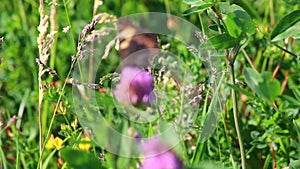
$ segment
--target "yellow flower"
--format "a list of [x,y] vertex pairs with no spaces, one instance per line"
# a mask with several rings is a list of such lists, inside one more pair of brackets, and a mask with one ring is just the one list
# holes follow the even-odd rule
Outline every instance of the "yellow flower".
[[90,141],[92,140],[88,137],[83,137],[85,138],[81,138],[81,144],[80,142],[78,146],[80,150],[84,150],[88,151],[91,147]]
[[49,149],[54,149],[54,148],[58,150],[60,150],[62,148],[63,140],[61,138],[57,137],[54,138],[53,134],[47,142],[45,148],[51,150]]

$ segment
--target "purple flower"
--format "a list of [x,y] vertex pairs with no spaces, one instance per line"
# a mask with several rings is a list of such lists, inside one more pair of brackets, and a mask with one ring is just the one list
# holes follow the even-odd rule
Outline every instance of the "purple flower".
[[123,67],[121,74],[120,81],[115,90],[114,93],[118,101],[127,104],[139,105],[140,104],[149,104],[154,99],[153,90],[154,89],[153,82],[153,78],[150,73],[147,72],[136,67],[132,67],[128,66],[124,68]]
[[145,157],[142,164],[142,168],[140,169],[184,169],[183,163],[181,161],[176,155],[173,151],[169,150],[157,137],[154,137],[154,138],[143,143],[141,147]]

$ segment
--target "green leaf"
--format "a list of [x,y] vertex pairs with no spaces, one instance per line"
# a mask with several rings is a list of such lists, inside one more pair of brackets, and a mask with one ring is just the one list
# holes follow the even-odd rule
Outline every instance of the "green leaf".
[[258,72],[251,68],[245,68],[243,72],[246,82],[258,95],[264,99],[268,100],[266,101],[272,102],[274,101],[276,97],[280,95],[280,90],[281,88],[280,83],[277,79],[273,79],[272,81],[272,76],[271,72],[265,72],[261,74],[258,73]]
[[292,97],[288,95],[282,95],[281,97],[285,100],[289,102],[289,103],[293,105],[290,105],[292,106],[295,105],[293,106],[300,107],[300,102],[293,97]]
[[300,135],[300,128],[298,124],[300,123],[300,119],[296,120],[293,120],[294,128],[297,133],[299,139]]
[[60,151],[61,155],[61,156],[72,168],[77,169],[87,168],[92,169],[104,169],[99,160],[94,156],[86,151],[74,150],[70,148],[66,148]]
[[220,2],[218,3],[220,10],[220,12],[224,14],[227,14],[228,12],[232,12],[232,9],[230,7],[230,3],[228,2]]
[[239,21],[241,25],[239,26],[241,26],[244,33],[247,33],[251,35],[255,33],[256,29],[255,23],[252,20],[252,19],[248,13],[243,9],[239,10],[235,10],[234,12],[239,20]]
[[238,44],[243,39],[242,37],[236,38],[231,37],[229,34],[225,33],[226,34],[219,34],[210,38],[209,38],[208,42],[203,44],[200,48],[201,49],[225,49],[230,48]]
[[257,131],[252,131],[250,134],[251,138],[254,140],[259,138],[260,133]]
[[254,95],[253,94],[245,90],[238,87],[238,86],[227,83],[227,85],[236,91],[241,93],[249,97],[252,97],[253,99]]
[[242,28],[241,23],[237,17],[235,13],[231,12],[229,13],[228,13],[225,21],[228,31],[228,32],[232,37],[236,38],[240,36],[241,36],[242,32],[243,32]]
[[205,10],[209,8],[210,7],[214,6],[214,4],[210,3],[204,3],[206,4],[202,4],[198,6],[195,6],[183,12],[183,16],[185,16],[200,12]]
[[[219,33],[219,29],[217,24],[212,24],[214,25],[211,25],[208,27],[211,32],[215,34],[218,34]],[[224,32],[225,32],[225,27],[224,29],[223,25],[221,25],[221,31]]]
[[190,5],[195,5],[203,3],[203,1],[201,0],[183,0],[184,3]]
[[219,117],[218,114],[217,110],[216,110],[219,105],[218,104],[220,100],[220,94],[222,91],[220,90],[223,83],[223,81],[225,76],[225,72],[221,77],[214,94],[210,104],[207,111],[207,116],[203,126],[199,141],[199,142],[203,142],[213,133],[217,126]]
[[262,94],[259,88],[259,83],[263,81],[263,80],[259,73],[255,70],[251,68],[245,68],[243,71],[243,75],[244,73],[246,83],[250,86],[250,88],[254,90],[254,92],[261,96],[262,96]]
[[297,22],[297,23],[289,28],[285,31],[279,34],[272,39],[272,41],[276,41],[281,40],[286,38],[291,37],[299,38],[300,34],[300,22]]
[[215,14],[212,10],[208,10],[206,11],[208,16],[214,23],[218,23],[218,19],[216,18]]
[[272,75],[271,72],[264,72],[262,75],[263,81],[259,85],[260,90],[263,95],[268,101],[272,102],[274,101],[276,97],[280,95],[281,86],[279,81],[276,79],[270,80],[272,79]]
[[293,87],[292,90],[292,92],[297,100],[300,102],[300,89],[296,88],[298,87]]
[[255,17],[255,19],[260,20],[261,20],[261,18],[259,12],[251,2],[247,0],[236,0],[238,1],[234,1],[234,3],[242,7],[250,16]]
[[269,145],[264,141],[258,140],[254,140],[249,143],[251,144],[257,148],[259,149],[263,149],[267,147]]
[[294,160],[296,161],[292,161],[290,164],[290,169],[299,169],[300,167],[300,160]]
[[289,28],[293,26],[299,21],[300,21],[300,10],[296,10],[292,12],[283,17],[275,26],[271,34],[270,39],[272,40],[277,36],[284,32]]
[[221,13],[223,13],[224,20],[230,35],[234,37],[237,37],[241,35],[241,33],[247,34],[246,33],[250,34],[254,34],[256,30],[255,28],[255,24],[252,20],[249,14],[241,7],[235,4],[231,5],[227,2],[221,2],[223,3],[219,3]]
[[48,165],[54,155],[57,151],[55,148],[47,157],[44,161],[43,164],[43,169],[47,169],[48,167]]

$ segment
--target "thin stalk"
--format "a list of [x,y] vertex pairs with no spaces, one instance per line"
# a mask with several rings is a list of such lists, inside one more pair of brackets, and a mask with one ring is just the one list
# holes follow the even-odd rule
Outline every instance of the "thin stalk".
[[[72,60],[70,68],[64,81],[63,85],[61,89],[61,91],[64,91],[69,78],[76,62],[79,55],[81,51],[80,46],[80,44],[78,44],[79,46],[77,48],[78,50],[76,54],[72,58]],[[59,92],[59,97],[56,103],[55,109],[54,110],[49,124],[49,128],[48,128],[45,140],[47,140],[49,139],[52,128],[56,113],[58,107],[63,95],[63,92]],[[94,18],[92,24],[89,24],[90,26],[94,28],[95,24],[99,23],[98,22],[98,20],[94,20],[96,18]],[[41,150],[41,154],[43,154],[44,148],[45,150],[45,142],[42,146]],[[82,33],[81,36],[83,38],[85,38],[86,33]],[[40,155],[39,160],[40,163],[42,161],[42,157]],[[64,0],[64,4],[66,8],[66,5],[65,0]],[[76,40],[72,39],[73,42],[76,42],[74,41]],[[81,41],[82,39],[78,40]],[[87,30],[89,29],[87,28],[86,28]],[[72,36],[70,37],[75,37],[73,36]],[[67,13],[67,10],[66,11]]]
[[[273,81],[276,76],[281,66],[283,61],[286,54],[285,50],[284,52],[283,50],[280,58],[280,60],[274,71],[272,77],[272,79]],[[287,49],[289,39],[287,37],[284,41],[284,49]]]
[[[242,169],[245,169],[245,156],[243,144],[240,132],[240,130],[238,122],[238,111],[236,95],[235,91],[232,87],[231,92],[231,93],[233,104],[233,110],[234,122],[236,131],[238,138],[239,146],[241,155]],[[239,51],[241,46],[240,45],[236,45],[232,50],[230,54],[227,48],[226,50],[225,50],[228,63],[229,64],[227,64],[230,70],[230,80],[232,85],[236,85],[235,84],[234,63],[236,59],[238,52]],[[219,33],[222,33],[221,28],[221,22],[225,28],[225,30],[227,30],[226,25],[223,20],[221,14],[218,14],[217,9],[216,11],[215,7],[211,7],[212,11],[214,12],[217,19],[217,24],[219,29]]]
[[76,44],[74,36],[73,30],[71,26],[71,23],[69,15],[67,8],[67,4],[65,0],[63,0],[63,1],[65,12],[67,19],[68,26],[70,26],[70,34],[72,41],[72,46],[73,44],[72,49],[76,49]]
[[202,34],[205,35],[205,31],[203,21],[200,13],[198,13],[199,20],[201,25]]
[[[237,102],[236,93],[234,89],[231,89],[231,94],[233,105],[233,110],[234,122],[237,135],[238,139],[241,156],[242,169],[244,169],[246,168],[245,161],[245,155],[244,150],[243,143],[240,131],[238,120],[238,109]],[[240,47],[239,45],[235,47],[234,48],[232,52],[232,56],[227,56],[228,62],[229,60],[230,76],[230,81],[232,85],[235,85],[235,81],[234,64],[235,60]]]
[[250,65],[252,69],[256,70],[256,69],[249,56],[245,50],[243,48],[242,51],[245,57]]
[[[42,155],[43,139],[43,134],[42,123],[43,125],[42,118],[42,104],[44,95],[42,94],[44,93],[42,81],[43,70],[43,66],[41,65],[39,65],[38,80],[39,91],[38,104],[38,117],[39,135],[39,151],[40,159],[42,159]],[[43,0],[39,0],[39,5],[40,21],[42,21],[45,15],[44,8],[44,4]],[[39,161],[38,165],[40,169],[42,169],[42,160],[39,160]],[[42,53],[41,49],[39,49],[39,53],[40,57],[42,57]]]
[[[43,169],[43,162],[42,157],[45,147],[46,143],[44,142],[43,141],[43,125],[42,106],[44,94],[43,95],[44,91],[42,81],[42,75],[45,73],[43,65],[39,64],[38,82],[39,84],[39,95],[38,110],[39,118],[38,116],[39,122],[39,152],[40,156],[39,156],[37,168]],[[56,104],[56,107],[53,113],[45,139],[46,140],[49,138],[52,127],[57,109],[62,98],[63,93],[61,92],[60,91],[59,97]],[[44,20],[45,14],[44,9],[44,5],[43,0],[39,0],[39,5],[40,21]],[[66,79],[61,90],[62,91],[64,91],[68,78],[75,63],[75,61],[72,62],[72,63]],[[65,11],[67,16],[69,26],[71,26],[65,0],[63,0],[64,2]],[[39,44],[39,52],[41,58],[42,56],[43,56],[41,44]],[[74,47],[75,45],[75,40],[73,35],[71,32],[71,36]],[[39,33],[41,37],[45,36],[46,32]],[[46,63],[47,59],[43,58],[40,59]],[[71,28],[71,30],[72,33],[72,29]]]
[[164,0],[165,7],[167,15],[168,14],[170,14],[170,12],[169,1],[168,0]]
[[[240,149],[242,165],[242,169],[245,169],[245,159],[243,143],[240,132],[240,130],[238,122],[238,112],[237,103],[236,94],[234,89],[231,89],[232,98],[233,102],[233,108],[234,122],[238,139]],[[232,84],[235,85],[235,81],[234,68],[233,66],[230,66],[231,77],[230,79]]]
[[15,131],[16,135],[15,143],[16,145],[16,166],[15,164],[16,169],[20,169],[21,167],[20,168],[21,164],[20,153],[21,149],[20,151],[19,138],[19,132],[17,131]]
[[[63,92],[60,92],[59,97],[58,99],[54,110],[49,124],[49,128],[46,135],[45,140],[49,140],[48,139],[50,136],[51,131],[55,117],[55,111],[56,113],[58,106],[59,108],[59,104],[62,98]],[[66,78],[63,84],[61,91],[64,91],[65,88],[68,80],[68,77],[70,77],[70,75],[75,63],[77,62],[73,61],[70,68]],[[42,146],[41,150],[41,154],[39,160],[39,164],[42,161],[41,156],[42,155],[45,148],[45,144],[46,146],[45,142]]]
[[[205,142],[201,143],[200,140],[200,135],[197,140],[196,147],[196,148],[193,153],[191,160],[190,159],[191,164],[195,164],[194,163],[199,161],[201,158],[203,153],[204,145],[205,144],[207,143]],[[205,101],[203,107],[202,115],[201,126],[204,126],[205,121],[206,117],[205,115],[207,114],[208,100],[210,92],[210,89],[207,90],[209,90],[206,95]]]
[[286,70],[285,77],[283,82],[281,86],[282,86],[281,89],[280,94],[282,95],[285,89],[288,82],[289,72],[289,70]]
[[271,41],[268,36],[269,35],[267,35],[259,29],[257,29],[258,31],[264,35],[264,39],[272,45],[273,45],[283,51],[299,59],[299,56],[298,56],[294,53],[288,50],[283,47],[282,47],[275,42]]
[[[89,67],[88,82],[91,82],[92,84],[93,80],[94,64],[94,54],[92,51],[89,56]],[[94,2],[93,13],[93,18],[95,17],[98,6],[98,2],[97,1],[99,0],[95,0]],[[91,44],[91,51],[95,50],[94,49],[94,41],[92,41]],[[88,92],[88,98],[92,97],[91,96],[91,92]]]
[[269,3],[270,9],[269,13],[270,11],[270,22],[271,26],[274,26],[275,24],[274,9],[274,5],[273,0],[270,0]]
[[274,42],[272,42],[270,43],[276,46],[276,47],[285,52],[297,58],[299,57],[295,54],[291,52],[283,47],[280,46]]
[[[207,126],[212,124],[208,124],[206,123],[211,123],[211,121],[207,121],[208,118],[209,120],[214,112],[211,110],[215,107],[212,106],[215,106],[215,102],[218,102],[219,95],[220,91],[221,85],[225,77],[225,72],[223,72],[222,76],[221,76],[219,81],[215,90],[214,95],[211,101],[206,114],[207,114],[206,117],[205,121],[202,126],[203,126],[203,131],[205,130],[206,126]],[[207,138],[207,136],[202,137],[204,136],[203,135],[201,133],[198,138],[196,146],[197,145],[201,145],[199,144],[204,141],[202,140]],[[194,160],[196,156],[194,155],[197,155],[198,151],[197,152],[198,147],[196,147],[196,149],[195,153],[194,153],[191,161],[194,163],[195,162]],[[206,110],[207,109],[203,110],[206,111]],[[206,101],[207,103],[207,100]],[[199,158],[198,159],[199,161]]]
[[[56,10],[57,0],[52,0],[52,2],[50,14],[50,32],[54,32],[57,31],[57,25],[56,18],[57,20]],[[55,39],[50,51],[51,55],[50,62],[50,68],[53,69],[54,69],[55,65],[56,55],[57,42],[58,36],[56,35],[55,34],[54,39]]]
[[[43,139],[43,132],[42,125],[43,127],[42,116],[42,111],[43,95],[43,91],[44,93],[42,82],[42,74],[43,70],[42,66],[39,66],[38,80],[39,82],[39,92],[38,109],[38,119],[39,123],[38,121],[39,129],[39,151],[40,159],[42,158]],[[42,161],[43,160],[39,160],[39,163],[40,169],[42,169]]]
[[0,154],[2,158],[0,159],[2,159],[2,163],[3,169],[7,169],[7,164],[6,157],[2,149],[2,141],[0,138]]

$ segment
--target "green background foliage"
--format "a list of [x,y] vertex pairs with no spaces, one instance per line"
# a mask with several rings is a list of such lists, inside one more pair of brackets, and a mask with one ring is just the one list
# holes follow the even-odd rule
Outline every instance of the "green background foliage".
[[[153,1],[145,0],[136,1],[132,0],[104,0],[102,5],[97,8],[96,13],[106,13],[119,17],[140,12],[160,12],[167,13],[184,18],[198,27],[208,36],[211,44],[203,44],[202,48],[216,48],[223,59],[234,49],[238,49],[235,57],[234,68],[236,84],[227,84],[228,88],[235,90],[237,97],[238,117],[246,160],[246,168],[253,169],[262,168],[267,169],[288,167],[296,169],[300,162],[300,73],[299,48],[300,3],[296,0],[230,0],[226,1],[216,0],[157,0]],[[57,30],[47,66],[55,70],[59,76],[43,75],[43,82],[45,91],[42,113],[44,136],[51,125],[50,133],[64,139],[63,150],[45,150],[43,156],[39,157],[38,94],[38,66],[35,61],[39,56],[37,44],[39,17],[39,3],[34,0],[7,0],[0,3],[0,37],[4,37],[0,58],[4,59],[0,66],[0,120],[3,124],[1,128],[1,148],[0,168],[38,168],[38,163],[41,158],[44,162],[44,168],[59,168],[58,162],[62,157],[66,161],[60,165],[64,168],[82,168],[82,164],[91,164],[88,160],[104,168],[137,168],[137,164],[141,164],[142,159],[131,159],[111,154],[102,147],[91,141],[91,149],[83,154],[77,149],[86,130],[78,123],[76,114],[72,108],[72,85],[67,85],[64,89],[63,84],[70,70],[72,57],[76,53],[77,41],[82,30],[93,18],[94,0],[58,0],[56,7],[55,25]],[[190,132],[190,138],[183,141],[182,145],[181,158],[187,168],[240,168],[241,164],[240,150],[235,128],[233,113],[234,101],[229,95],[225,103],[224,109],[219,115],[218,127],[209,139],[203,142],[199,142],[201,130],[204,126],[205,116],[198,115],[196,125]],[[179,54],[179,58],[188,65],[198,81],[207,84],[207,77],[201,75],[205,70],[203,63],[189,52],[187,48],[177,41],[170,41],[165,37],[161,37],[162,45],[165,41],[171,46],[169,50]],[[112,101],[105,95],[101,95],[98,100],[108,102],[100,109],[107,114],[106,118],[114,124],[122,124],[120,130],[126,131],[127,127],[119,116],[115,114]],[[50,121],[60,95],[62,106],[57,111],[53,125]],[[199,114],[206,114],[208,98],[199,107]],[[153,125],[139,128],[145,132],[148,136],[153,134]],[[13,115],[20,117],[14,124],[5,128],[6,124]],[[44,1],[46,14],[50,13],[51,0]],[[103,75],[111,73],[116,65],[112,64]],[[70,31],[65,33],[62,29],[71,25]],[[113,58],[103,64],[118,62]],[[224,66],[229,65],[228,60],[224,59]],[[168,106],[166,111],[171,111],[172,107]],[[75,157],[70,159],[71,154]],[[81,159],[82,154],[85,158]]]

